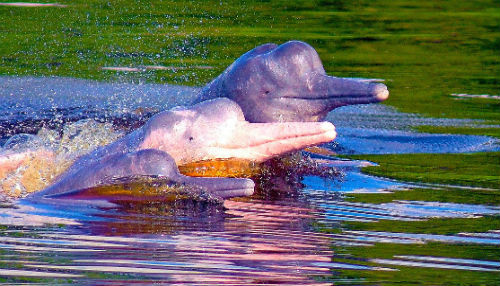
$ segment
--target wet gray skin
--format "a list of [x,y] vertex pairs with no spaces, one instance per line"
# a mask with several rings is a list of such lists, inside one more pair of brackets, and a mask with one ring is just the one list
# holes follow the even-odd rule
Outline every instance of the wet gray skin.
[[309,146],[334,140],[336,133],[333,124],[324,122],[250,123],[244,119],[243,111],[235,102],[224,97],[203,102],[188,108],[179,107],[155,115],[143,126],[112,143],[81,157],[49,187],[36,195],[41,196],[56,195],[72,191],[106,184],[106,180],[110,178],[146,175],[159,175],[175,181],[203,186],[213,195],[224,198],[250,195],[253,191],[253,181],[246,179],[198,179],[186,177],[179,174],[176,165],[205,160],[234,158],[261,162],[271,158]]
[[[200,187],[211,195],[215,197],[224,199],[233,197],[253,195],[254,185],[253,181],[249,179],[229,178],[198,178],[185,176],[180,173],[173,158],[165,152],[152,149],[146,149],[130,153],[120,154],[120,153],[101,158],[86,166],[80,161],[75,164],[69,172],[56,183],[42,191],[33,194],[30,198],[70,198],[91,199],[84,195],[79,196],[79,191],[98,186],[105,185],[112,183],[118,178],[153,175],[156,176],[161,176],[163,180],[168,180],[171,184]],[[76,166],[80,168],[73,168]]]
[[384,84],[361,80],[328,76],[316,51],[306,43],[298,41],[291,41],[278,46],[270,43],[259,46],[244,54],[226,69],[223,73],[202,89],[198,97],[198,102],[217,97],[227,97],[237,102],[243,110],[246,119],[251,122],[277,122],[318,121],[323,119],[329,111],[341,106],[356,104],[363,104],[380,102],[388,98],[389,92]]

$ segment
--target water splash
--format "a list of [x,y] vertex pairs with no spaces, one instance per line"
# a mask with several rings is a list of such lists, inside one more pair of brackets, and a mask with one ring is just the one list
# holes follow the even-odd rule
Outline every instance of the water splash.
[[46,187],[60,174],[66,170],[76,158],[89,152],[100,146],[108,144],[123,136],[124,132],[115,130],[110,123],[99,123],[89,118],[78,122],[65,124],[60,132],[45,128],[40,129],[36,135],[28,134],[17,134],[11,137],[0,150],[0,161],[5,161],[0,170],[0,189],[10,197],[21,197]]

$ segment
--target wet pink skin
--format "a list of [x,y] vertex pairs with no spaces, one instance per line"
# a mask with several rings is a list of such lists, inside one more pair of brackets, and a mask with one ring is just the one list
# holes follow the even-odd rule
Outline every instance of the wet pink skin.
[[356,104],[363,104],[380,102],[387,99],[389,95],[387,88],[384,84],[364,80],[348,78],[341,78],[327,75],[317,52],[309,44],[299,41],[291,41],[281,45],[271,44],[264,44],[251,50],[240,57],[215,79],[204,87],[198,96],[198,101],[221,97],[226,97],[232,99],[240,105],[248,122],[289,122],[319,121],[323,119],[329,111],[341,106]]
[[215,196],[226,198],[249,195],[253,193],[254,183],[248,179],[218,178],[192,178],[181,175],[177,169],[177,165],[198,161],[216,159],[232,158],[249,160],[259,162],[309,146],[331,141],[336,137],[335,127],[328,122],[249,123],[244,117],[242,110],[235,102],[224,97],[197,104],[188,108],[177,108],[159,113],[153,117],[142,127],[110,144],[80,158],[49,187],[33,196],[54,196],[105,184],[110,178],[143,175],[163,176],[178,183],[202,186]]
[[309,146],[331,141],[336,137],[335,127],[330,122],[293,122],[271,123],[251,123],[246,120],[242,111],[238,104],[226,98],[220,98],[200,103],[189,108],[176,109],[158,114],[151,119],[137,135],[142,138],[136,148],[145,149],[150,148],[159,150],[169,153],[175,160],[178,165],[193,162],[205,160],[231,158],[244,159],[261,162],[271,158]]

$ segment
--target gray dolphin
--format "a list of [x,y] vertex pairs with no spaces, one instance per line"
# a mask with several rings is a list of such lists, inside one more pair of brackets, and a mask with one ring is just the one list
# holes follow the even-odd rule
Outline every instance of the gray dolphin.
[[257,47],[244,54],[233,63],[220,75],[204,87],[198,96],[198,102],[217,97],[227,97],[237,102],[243,110],[246,119],[251,122],[317,121],[322,120],[329,111],[344,105],[374,103],[388,99],[389,93],[385,84],[371,82],[366,80],[328,76],[315,49],[306,43],[298,41],[291,41],[281,45],[271,44],[265,44]]
[[[54,184],[40,192],[34,193],[30,198],[44,198],[48,199],[52,198],[61,199],[67,198],[78,199],[96,199],[100,198],[99,194],[96,196],[89,192],[80,192],[93,187],[111,184],[115,183],[117,178],[133,178],[137,176],[160,176],[161,180],[166,180],[173,185],[184,185],[203,189],[210,194],[215,197],[224,199],[233,197],[253,195],[254,185],[253,180],[240,178],[201,178],[185,176],[180,173],[173,158],[165,152],[153,149],[145,149],[134,152],[124,154],[120,153],[107,156],[90,164],[83,166],[82,162],[76,162],[77,168],[73,168]],[[161,197],[161,193],[156,195]],[[139,196],[135,196],[137,201]]]
[[250,123],[246,121],[239,105],[226,97],[203,102],[187,108],[176,108],[156,114],[143,126],[110,144],[81,157],[50,186],[35,195],[40,196],[58,195],[76,190],[104,184],[111,177],[125,177],[137,175],[159,175],[178,182],[197,184],[207,188],[214,195],[222,198],[249,195],[254,183],[247,179],[195,179],[180,175],[176,165],[199,161],[214,159],[236,158],[260,162],[282,154],[301,149],[308,146],[331,141],[335,138],[336,134],[333,124],[324,122]]

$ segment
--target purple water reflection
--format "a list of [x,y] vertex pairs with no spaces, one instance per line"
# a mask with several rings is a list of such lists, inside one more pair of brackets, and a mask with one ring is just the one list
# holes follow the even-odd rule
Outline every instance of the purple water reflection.
[[[119,273],[133,277],[138,276],[143,284],[152,281],[175,283],[182,285],[204,284],[231,285],[278,284],[293,285],[330,285],[315,280],[314,276],[321,276],[330,274],[329,263],[333,254],[330,248],[331,242],[328,236],[314,231],[310,226],[315,212],[308,205],[294,199],[278,201],[250,200],[225,201],[223,213],[219,206],[200,206],[196,212],[177,210],[161,210],[154,207],[111,210],[106,214],[97,215],[95,220],[87,219],[84,223],[59,229],[46,228],[34,229],[27,227],[23,230],[29,234],[30,238],[0,238],[0,247],[19,258],[29,256],[34,258],[22,263],[26,275],[57,278],[60,273],[73,275],[80,282],[114,284],[114,280],[89,278],[87,273]],[[50,264],[42,262],[44,257],[52,257],[56,252],[58,257]],[[32,214],[27,213],[27,222]]]

